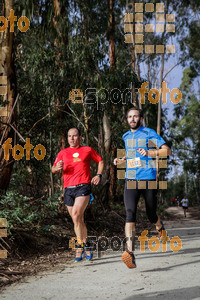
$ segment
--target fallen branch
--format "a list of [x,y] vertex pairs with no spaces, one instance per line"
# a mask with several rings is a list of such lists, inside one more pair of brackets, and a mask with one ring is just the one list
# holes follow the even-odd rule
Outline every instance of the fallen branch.
[[116,215],[123,220],[124,223],[125,221],[126,220],[119,215],[119,214],[112,210],[111,213],[115,214]]
[[5,275],[3,274],[10,275],[16,275],[23,274],[23,272],[21,271],[16,271],[12,270],[14,271],[10,270],[11,271],[5,270],[0,270],[1,273],[0,274],[1,274]]
[[9,280],[10,278],[6,275],[4,273],[0,273],[0,276],[2,276]]

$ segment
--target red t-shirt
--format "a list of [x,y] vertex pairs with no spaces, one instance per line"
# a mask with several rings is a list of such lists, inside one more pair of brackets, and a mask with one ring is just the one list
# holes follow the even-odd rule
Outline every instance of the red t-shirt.
[[95,150],[90,147],[85,146],[81,146],[77,148],[71,148],[69,147],[60,151],[57,156],[55,161],[53,165],[56,166],[59,161],[61,160],[64,162],[63,171],[64,184],[64,188],[84,183],[90,183],[91,181],[90,162],[91,159],[97,163],[99,163],[102,159],[102,158]]

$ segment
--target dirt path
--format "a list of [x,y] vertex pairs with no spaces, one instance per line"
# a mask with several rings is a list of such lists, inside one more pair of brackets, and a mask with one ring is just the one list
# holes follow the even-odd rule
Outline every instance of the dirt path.
[[189,212],[186,219],[184,218],[182,208],[171,207],[166,210],[174,220],[166,221],[165,223],[170,239],[177,235],[181,239],[182,243],[182,248],[177,252],[173,252],[170,247],[170,242],[167,242],[167,251],[162,253],[162,247],[156,252],[150,251],[147,247],[144,253],[141,252],[139,242],[135,253],[136,257],[137,269],[128,269],[121,261],[121,257],[122,251],[116,252],[109,250],[100,258],[95,258],[92,263],[84,261],[78,264],[68,263],[62,270],[55,272],[45,272],[34,277],[26,278],[20,283],[13,284],[2,291],[0,299],[11,300],[40,300],[44,299],[48,300],[71,299],[135,299],[200,299],[200,220]]

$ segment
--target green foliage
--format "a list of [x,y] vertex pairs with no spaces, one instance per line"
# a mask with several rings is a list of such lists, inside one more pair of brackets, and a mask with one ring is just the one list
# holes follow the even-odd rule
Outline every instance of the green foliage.
[[185,173],[184,178],[185,184],[182,188],[182,192],[177,189],[176,185],[173,186],[173,182],[171,182],[172,189],[174,189],[178,194],[182,194],[187,193],[190,198],[194,203],[199,201],[199,196],[200,188],[199,184],[200,176],[200,137],[199,139],[200,125],[199,121],[200,115],[200,103],[196,96],[198,93],[198,89],[196,93],[196,86],[194,82],[196,75],[196,70],[192,67],[184,70],[183,75],[181,87],[183,92],[183,98],[181,102],[177,105],[174,111],[175,120],[171,122],[171,138],[173,142],[173,148],[172,152],[175,153],[174,162],[176,165],[178,160],[178,165],[182,165],[184,173]]
[[[47,153],[44,160],[38,162],[32,155],[30,162],[24,158],[14,164],[10,186],[10,192],[16,191],[20,194],[37,199],[43,196],[47,197],[52,184],[56,190],[61,184],[55,175],[55,181],[50,183],[50,168],[60,148],[60,141],[62,137],[66,138],[66,132],[70,127],[77,126],[81,128],[83,135],[83,145],[87,144],[85,121],[82,104],[73,104],[69,99],[69,92],[76,88],[82,90],[84,94],[87,88],[95,88],[97,92],[96,98],[99,102],[99,108],[95,105],[86,105],[85,108],[88,119],[88,134],[90,146],[97,150],[105,157],[107,172],[117,151],[112,151],[106,156],[104,152],[103,142],[99,142],[99,136],[102,129],[102,121],[105,110],[110,122],[112,139],[111,148],[116,150],[125,147],[121,137],[128,128],[126,123],[125,112],[132,104],[130,100],[124,105],[120,102],[114,106],[109,99],[106,104],[102,104],[104,99],[97,95],[100,89],[107,89],[109,93],[115,88],[122,91],[131,86],[140,87],[141,82],[149,80],[149,89],[153,87],[160,71],[161,56],[156,54],[144,55],[138,55],[139,67],[144,63],[148,65],[148,74],[139,80],[131,65],[132,61],[130,45],[124,43],[124,17],[126,2],[122,1],[115,2],[114,10],[115,22],[115,30],[113,34],[115,45],[116,67],[111,73],[109,59],[109,39],[110,35],[109,18],[110,11],[107,1],[69,1],[59,0],[60,14],[55,16],[54,1],[31,1],[17,0],[14,7],[16,16],[26,15],[32,24],[26,33],[21,33],[18,29],[14,36],[14,67],[16,75],[16,93],[19,93],[19,106],[17,118],[17,128],[24,138],[30,137],[32,145],[42,144],[46,149]],[[194,175],[199,169],[199,142],[197,138],[200,128],[195,122],[199,117],[199,104],[194,95],[190,96],[190,86],[197,74],[199,59],[198,39],[199,25],[189,18],[191,11],[198,10],[197,0],[190,1],[186,0],[167,1],[168,12],[176,12],[176,33],[182,42],[181,47],[182,53],[190,56],[191,68],[185,71],[183,83],[184,97],[180,105],[175,106],[176,119],[171,125],[173,129],[171,133],[174,150],[178,152],[178,156],[181,161],[185,160],[184,165]],[[146,126],[156,129],[157,121],[157,106],[145,101],[144,111]],[[146,44],[167,44],[174,33],[164,33],[166,34],[145,35]],[[167,140],[165,136],[165,126],[166,120],[162,117],[161,124],[161,135]],[[119,200],[122,196],[122,181],[118,181],[116,189],[119,193]],[[144,17],[148,24],[152,19],[152,13],[145,13]],[[188,155],[191,150],[193,164],[185,159]],[[188,153],[182,150],[185,146],[189,147]],[[171,56],[165,54],[164,59],[166,60]],[[185,145],[183,137],[187,137]],[[16,142],[23,146],[20,140]],[[154,4],[161,1],[154,0]]]
[[8,225],[8,232],[10,235],[13,230],[26,230],[36,232],[40,232],[46,234],[48,234],[53,226],[54,225],[46,225],[45,222],[48,218],[55,219],[58,215],[58,206],[59,202],[57,198],[59,196],[55,194],[49,199],[38,199],[34,200],[29,198],[30,197],[23,196],[15,192],[9,191],[5,195],[1,196],[0,203],[0,218],[6,218]]

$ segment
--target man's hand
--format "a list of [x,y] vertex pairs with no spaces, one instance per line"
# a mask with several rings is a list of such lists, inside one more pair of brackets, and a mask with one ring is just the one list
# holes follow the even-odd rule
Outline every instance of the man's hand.
[[63,169],[64,164],[62,160],[58,162],[56,166],[57,167],[57,171],[59,171]]
[[96,175],[96,176],[93,177],[91,181],[91,183],[92,183],[96,185],[98,185],[100,181],[100,177]]
[[118,165],[123,163],[125,160],[126,159],[115,158],[113,162],[115,164],[113,165]]
[[57,165],[52,167],[52,171],[53,173],[57,173],[61,170],[63,169],[64,164],[62,160],[60,160],[57,164]]
[[148,156],[148,151],[142,148],[138,148],[137,151],[139,153],[144,156]]

